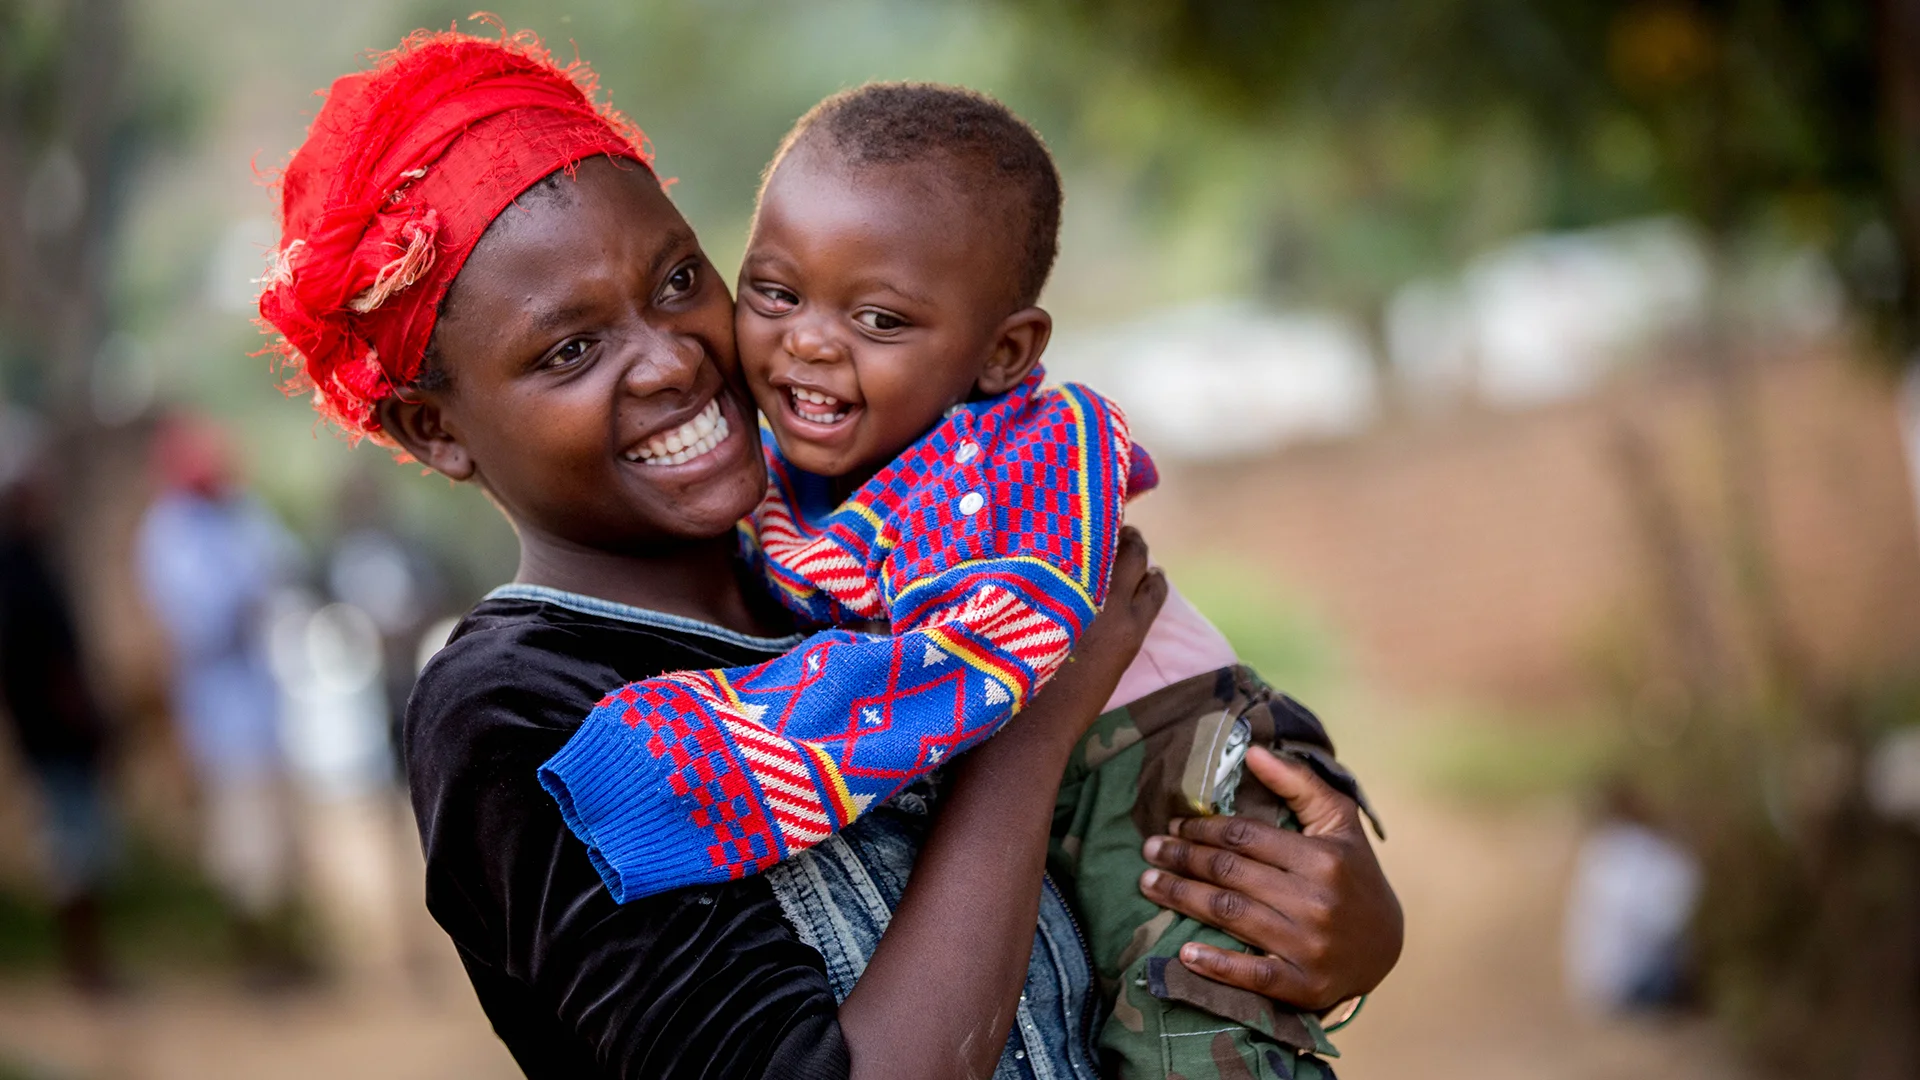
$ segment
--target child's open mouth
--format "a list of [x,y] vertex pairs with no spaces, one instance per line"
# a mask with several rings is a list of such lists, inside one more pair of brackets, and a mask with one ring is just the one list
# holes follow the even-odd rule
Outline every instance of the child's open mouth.
[[789,402],[794,412],[799,418],[815,424],[832,425],[845,419],[853,412],[853,406],[829,395],[800,387],[789,387]]
[[730,425],[721,410],[719,399],[715,398],[692,419],[672,430],[651,438],[641,447],[626,452],[627,460],[649,465],[664,466],[683,464],[707,454],[725,442],[730,433]]

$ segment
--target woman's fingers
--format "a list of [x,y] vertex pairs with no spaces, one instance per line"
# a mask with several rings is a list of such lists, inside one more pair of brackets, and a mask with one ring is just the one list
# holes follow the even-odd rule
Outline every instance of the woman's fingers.
[[1309,766],[1303,762],[1276,754],[1262,746],[1253,746],[1247,753],[1246,766],[1263,785],[1287,802],[1301,826],[1302,834],[1313,836],[1360,831],[1359,808],[1355,802],[1329,785]]
[[[1339,857],[1325,843],[1265,822],[1229,815],[1177,819],[1169,824],[1176,838],[1212,849],[1220,849],[1279,871],[1315,877],[1323,875]],[[1148,861],[1158,863],[1149,852]]]
[[1329,1008],[1340,1000],[1323,980],[1283,956],[1231,952],[1198,943],[1187,943],[1180,951],[1180,962],[1198,973],[1224,983],[1313,1011]]
[[1148,869],[1140,879],[1141,893],[1157,904],[1189,916],[1226,932],[1237,939],[1265,950],[1290,956],[1305,943],[1303,934],[1279,911],[1244,891],[1220,887],[1205,881],[1158,869]]
[[1122,606],[1135,623],[1149,624],[1157,614],[1166,596],[1167,587],[1164,572],[1150,565],[1148,546],[1141,533],[1133,526],[1123,526],[1119,535],[1114,564],[1110,577],[1108,607]]
[[1146,859],[1153,866],[1228,889],[1263,897],[1286,887],[1284,864],[1271,855],[1270,838],[1259,835],[1262,829],[1280,834],[1281,830],[1242,819],[1219,819],[1248,828],[1231,827],[1226,830],[1246,842],[1238,846],[1224,843],[1211,843],[1188,824],[1177,836],[1155,836],[1146,841],[1143,850]]
[[1117,594],[1131,596],[1149,569],[1149,553],[1147,544],[1139,530],[1131,526],[1123,526],[1119,533],[1114,560],[1110,574],[1110,595]]

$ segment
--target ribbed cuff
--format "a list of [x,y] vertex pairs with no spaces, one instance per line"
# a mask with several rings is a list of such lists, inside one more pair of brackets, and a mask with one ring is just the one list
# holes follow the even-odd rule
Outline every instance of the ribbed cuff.
[[616,902],[623,903],[686,885],[722,882],[729,878],[727,867],[714,867],[707,853],[708,839],[689,820],[690,806],[667,789],[667,765],[646,749],[638,731],[619,716],[596,711],[558,753],[541,766],[538,780],[557,803],[566,826],[587,846],[588,856]]

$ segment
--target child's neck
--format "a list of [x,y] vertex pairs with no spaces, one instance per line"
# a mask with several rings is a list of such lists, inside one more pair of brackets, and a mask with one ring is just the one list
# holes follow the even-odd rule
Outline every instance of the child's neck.
[[863,469],[837,476],[828,477],[828,488],[835,506],[842,504],[877,474],[883,466],[876,466],[869,469]]
[[543,586],[697,620],[754,636],[778,636],[791,632],[791,621],[761,587],[748,585],[737,557],[738,542],[734,534],[657,548],[644,553],[628,554],[592,549],[523,531],[516,582]]

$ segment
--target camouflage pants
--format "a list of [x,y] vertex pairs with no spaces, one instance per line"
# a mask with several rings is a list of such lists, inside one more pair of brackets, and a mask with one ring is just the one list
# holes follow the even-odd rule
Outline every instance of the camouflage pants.
[[1334,1075],[1322,1058],[1338,1056],[1315,1015],[1279,1008],[1267,998],[1210,980],[1186,968],[1177,957],[1180,946],[1192,940],[1233,950],[1245,947],[1218,930],[1150,903],[1138,890],[1138,878],[1148,867],[1140,851],[1145,837],[1164,833],[1170,817],[1229,811],[1298,828],[1286,806],[1241,767],[1247,747],[1256,742],[1307,757],[1321,774],[1356,795],[1351,779],[1333,760],[1331,744],[1314,715],[1242,666],[1184,680],[1100,717],[1073,755],[1056,803],[1049,868],[1082,921],[1105,1001],[1112,1005],[1098,1038],[1105,1074],[1132,1080],[1320,1080]]

